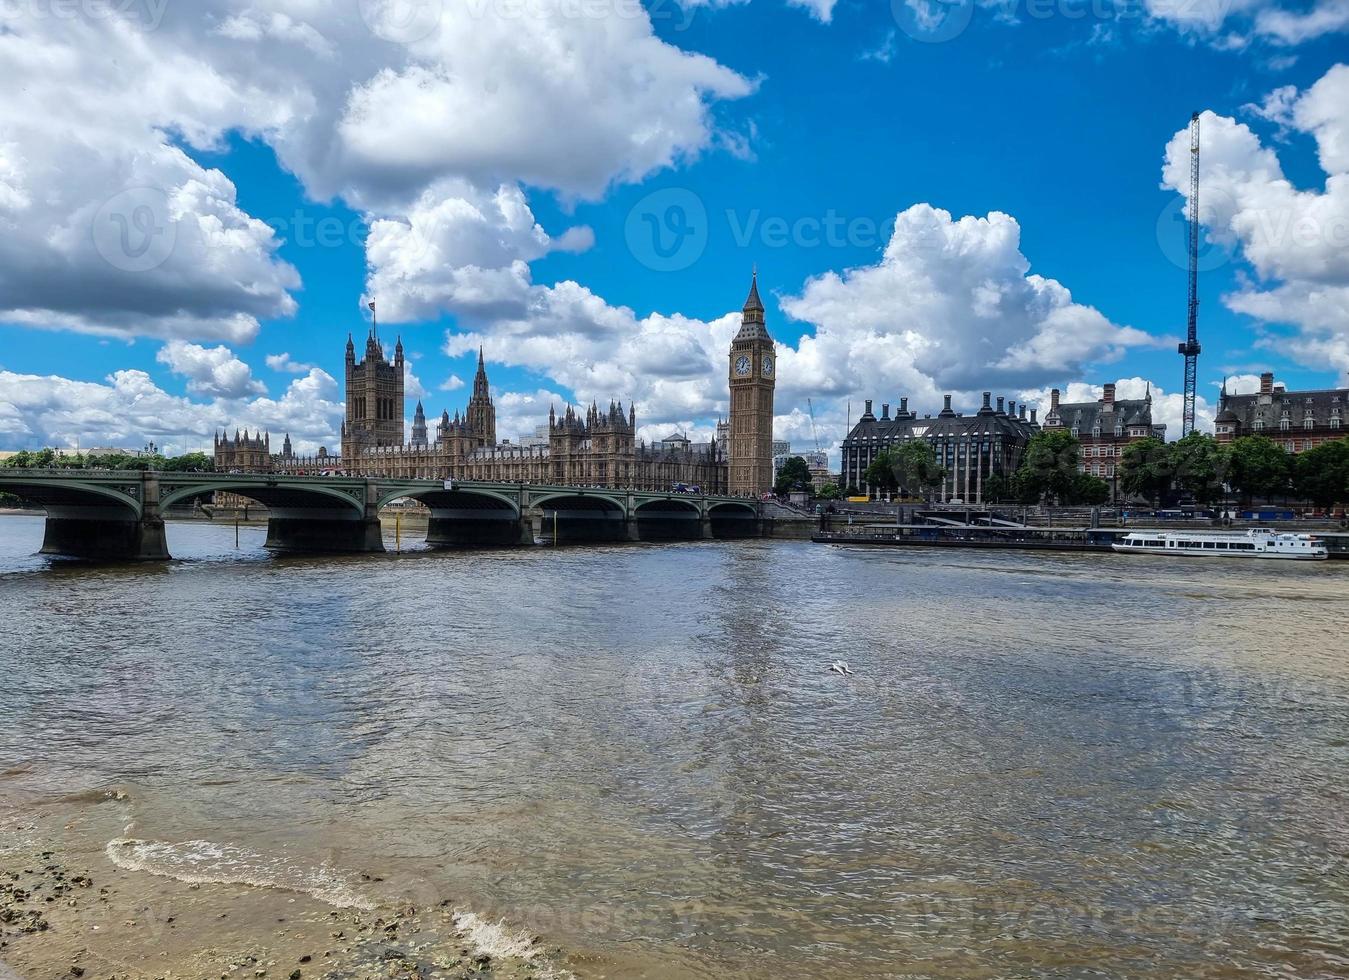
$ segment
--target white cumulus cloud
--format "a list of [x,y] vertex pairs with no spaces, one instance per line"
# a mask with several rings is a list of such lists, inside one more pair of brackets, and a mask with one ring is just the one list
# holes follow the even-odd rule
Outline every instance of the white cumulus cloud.
[[[1201,118],[1201,151],[1202,185],[1198,215],[1210,238],[1234,249],[1255,272],[1222,299],[1229,308],[1274,326],[1291,325],[1295,333],[1279,342],[1280,349],[1312,368],[1331,366],[1349,378],[1349,65],[1336,65],[1306,91],[1298,95],[1283,88],[1265,101],[1262,111],[1292,130],[1313,136],[1325,180],[1322,188],[1298,188],[1286,177],[1276,151],[1264,145],[1248,125],[1206,111]],[[1167,145],[1162,185],[1189,197],[1189,133],[1179,131]]]

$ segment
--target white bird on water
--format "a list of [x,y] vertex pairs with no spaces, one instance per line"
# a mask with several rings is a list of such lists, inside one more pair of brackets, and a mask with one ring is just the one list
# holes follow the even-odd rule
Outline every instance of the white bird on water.
[[847,662],[840,660],[836,660],[828,667],[829,671],[842,675],[851,675],[853,674]]

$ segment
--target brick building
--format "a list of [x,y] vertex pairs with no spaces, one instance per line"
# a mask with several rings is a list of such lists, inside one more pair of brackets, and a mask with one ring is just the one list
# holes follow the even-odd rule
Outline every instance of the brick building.
[[1116,488],[1115,478],[1120,458],[1128,444],[1150,437],[1165,438],[1166,425],[1153,422],[1150,385],[1143,399],[1117,399],[1115,383],[1106,383],[1100,400],[1088,402],[1061,402],[1059,389],[1052,389],[1050,407],[1044,419],[1044,430],[1067,429],[1082,443],[1079,470],[1110,482],[1114,493]]
[[1297,391],[1288,391],[1283,384],[1277,383],[1271,371],[1261,375],[1259,392],[1252,394],[1238,395],[1228,394],[1225,381],[1220,397],[1218,414],[1215,418],[1215,433],[1218,442],[1226,444],[1242,436],[1261,435],[1271,438],[1290,453],[1298,453],[1327,441],[1346,437],[1349,432],[1344,426],[1346,408],[1349,404],[1349,388]]

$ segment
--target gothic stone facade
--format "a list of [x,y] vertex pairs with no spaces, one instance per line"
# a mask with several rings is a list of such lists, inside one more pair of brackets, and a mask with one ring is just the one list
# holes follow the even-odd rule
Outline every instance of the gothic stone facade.
[[[241,434],[237,429],[232,439],[225,433],[216,433],[214,439],[214,465],[216,470],[222,472],[265,472],[271,469],[270,433],[257,433],[251,437],[246,429]],[[287,436],[287,449],[290,442]]]
[[[644,446],[637,441],[635,407],[612,401],[606,410],[593,403],[584,413],[569,406],[561,413],[549,410],[547,445],[518,445],[496,442],[496,411],[491,397],[482,351],[468,408],[452,417],[444,410],[431,437],[422,405],[418,402],[408,445],[353,445],[344,441],[343,470],[354,475],[537,483],[660,490],[681,482],[714,493],[726,492],[726,465],[712,448],[703,452]],[[366,364],[380,353],[367,353]]]
[[403,402],[405,365],[401,339],[390,363],[372,328],[360,361],[349,337],[345,367],[346,408],[340,457],[294,455],[288,444],[283,454],[271,456],[266,436],[259,436],[260,450],[250,441],[216,439],[216,464],[219,469],[431,479],[542,483],[561,485],[664,490],[681,483],[710,493],[756,495],[771,488],[773,479],[771,442],[776,359],[774,345],[766,330],[755,278],[742,315],[742,326],[731,346],[731,407],[729,423],[711,443],[694,446],[681,439],[650,446],[638,442],[635,407],[612,401],[606,409],[594,403],[587,409],[549,410],[546,444],[519,445],[497,441],[496,416],[481,349],[469,405],[452,417],[444,410],[432,434],[421,402],[416,407],[409,440],[404,442]]
[[766,329],[763,306],[757,292],[757,273],[752,280],[751,290],[742,311],[742,325],[732,343],[730,351],[729,487],[730,493],[756,496],[772,489],[774,481],[772,439],[776,360],[775,345]]

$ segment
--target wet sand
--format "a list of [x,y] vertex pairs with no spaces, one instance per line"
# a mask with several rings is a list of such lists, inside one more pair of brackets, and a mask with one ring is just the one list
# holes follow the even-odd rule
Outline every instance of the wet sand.
[[114,855],[132,851],[139,842],[125,838],[106,839],[117,797],[87,794],[53,801],[0,804],[0,980],[42,980],[85,977],[91,980],[140,980],[180,978],[463,978],[511,980],[570,976],[550,966],[558,952],[544,949],[535,937],[513,935],[456,908],[451,900],[425,905],[385,900],[380,893],[388,885],[377,877],[353,873],[356,886],[368,885],[368,895],[351,891],[345,907],[287,888],[212,881],[192,881],[123,865]]

